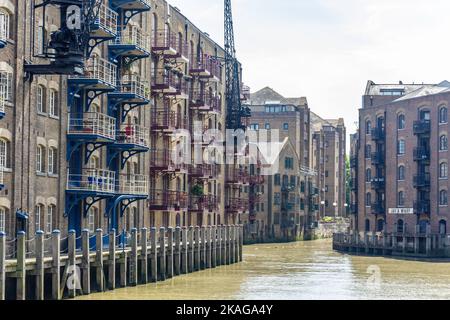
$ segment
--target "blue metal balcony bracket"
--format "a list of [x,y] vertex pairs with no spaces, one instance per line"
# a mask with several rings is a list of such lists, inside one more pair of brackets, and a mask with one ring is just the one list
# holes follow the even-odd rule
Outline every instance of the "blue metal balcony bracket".
[[119,213],[121,218],[123,217],[127,208],[132,204],[138,201],[145,200],[149,197],[142,196],[120,195],[108,200],[104,216],[104,217],[108,219],[110,223],[109,224],[110,229],[118,229],[117,213],[117,209],[120,205]]
[[[68,107],[72,106],[76,97],[84,97],[85,101],[86,111],[88,111],[93,101],[103,94],[115,91],[115,88],[109,88],[93,89],[91,81],[88,83],[81,84],[81,81],[73,82],[77,79],[68,79]],[[89,78],[84,80],[90,80]],[[81,80],[83,79],[78,79]]]
[[92,193],[86,193],[82,191],[78,193],[73,193],[66,190],[66,200],[64,216],[66,219],[70,215],[75,207],[83,200],[83,208],[82,213],[84,217],[87,217],[89,211],[91,207],[100,201],[106,199],[111,198],[111,195],[95,195]]
[[4,113],[6,112],[0,112],[0,120],[4,118],[6,114]]
[[128,145],[124,145],[118,148],[117,149],[117,145],[111,145],[108,149],[107,155],[107,159],[108,167],[112,169],[113,161],[116,160],[119,155],[121,160],[120,162],[120,166],[122,170],[125,169],[125,166],[128,160],[134,156],[149,151],[149,148],[145,148],[132,150],[124,150],[120,148],[127,148],[127,146],[130,148],[130,149],[134,147],[132,145]]
[[119,14],[118,25],[122,25],[126,27],[132,17],[138,14],[145,12],[150,11],[151,7],[148,0],[110,0],[110,7]]
[[77,150],[79,150],[84,144],[85,150],[85,157],[84,161],[86,165],[88,163],[90,158],[95,151],[103,147],[104,146],[111,144],[113,142],[88,142],[84,140],[77,140],[73,141],[68,141],[66,159],[69,163],[70,161]]
[[150,101],[142,97],[142,101],[132,101],[136,99],[134,94],[129,94],[113,93],[108,95],[108,110],[109,114],[115,114],[117,110],[121,109],[121,122],[125,122],[127,115],[133,110],[139,107],[149,105]]

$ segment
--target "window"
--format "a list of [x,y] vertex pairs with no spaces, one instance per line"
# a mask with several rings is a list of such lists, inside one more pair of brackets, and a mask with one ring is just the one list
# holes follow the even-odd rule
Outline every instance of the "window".
[[53,175],[57,174],[58,170],[57,163],[57,149],[53,148],[49,148],[48,153],[48,173]]
[[406,120],[405,115],[401,114],[398,117],[398,130],[402,130],[405,129],[406,125]]
[[48,208],[47,213],[45,224],[45,231],[48,235],[49,234],[53,231],[52,229],[52,225],[53,217],[56,211],[56,206],[52,205],[51,204]]
[[444,235],[448,234],[447,233],[447,224],[445,220],[441,220],[439,223],[439,234]]
[[439,122],[440,124],[444,124],[448,122],[448,111],[447,107],[441,107],[439,111]]
[[271,127],[270,123],[265,123],[265,128],[266,130],[270,130],[271,128]]
[[251,124],[250,127],[251,130],[259,130],[259,124]]
[[371,145],[366,145],[365,148],[365,157],[366,159],[370,159],[371,157]]
[[371,193],[367,193],[366,196],[366,204],[365,202],[366,207],[370,207],[372,202],[371,195]]
[[397,151],[398,155],[404,155],[405,153],[406,145],[404,140],[399,140],[398,142]]
[[443,135],[440,137],[439,150],[442,151],[447,151],[448,149],[448,139],[447,135]]
[[11,102],[12,102],[13,99],[12,94],[12,73],[9,73],[5,71],[0,71],[0,93],[5,100]]
[[404,181],[405,179],[405,166],[399,166],[398,169],[398,181]]
[[294,167],[294,159],[290,157],[286,157],[285,160],[285,169],[292,169],[293,171]]
[[370,231],[370,221],[371,220],[367,219],[365,221],[365,231],[368,232]]
[[446,190],[441,190],[440,193],[440,198],[439,202],[440,206],[447,206],[448,204],[448,194]]
[[37,204],[35,208],[35,231],[37,231],[41,230],[41,214],[42,214],[44,210],[44,206],[41,204]]
[[45,113],[45,109],[44,98],[45,90],[43,86],[42,85],[38,85],[36,91],[36,102],[37,112],[40,113]]
[[372,174],[371,169],[367,169],[366,172],[366,183],[370,183],[372,179]]
[[44,147],[40,145],[37,146],[36,155],[36,171],[39,173],[44,173]]
[[397,232],[400,233],[404,233],[405,229],[404,231],[404,221],[400,219],[400,220],[397,221]]
[[274,204],[276,205],[280,205],[281,203],[281,194],[279,193],[275,193],[274,196]]
[[274,177],[274,183],[276,186],[280,186],[281,184],[281,178],[280,174],[276,174]]
[[10,17],[9,13],[2,9],[0,9],[0,38],[5,40],[10,38]]
[[88,228],[90,233],[93,234],[95,233],[95,222],[96,212],[98,209],[94,207],[92,207],[89,209],[88,216]]
[[383,219],[379,219],[377,222],[377,232],[382,232],[384,229],[384,221]]
[[371,123],[371,121],[366,121],[366,135],[370,135],[371,133],[372,128]]
[[8,166],[7,155],[8,157],[8,147],[9,143],[6,140],[0,139],[0,168],[7,168]]
[[59,115],[59,113],[57,101],[57,91],[53,90],[50,90],[49,95],[49,112],[50,116],[54,117],[58,117]]
[[440,164],[439,171],[439,177],[442,179],[447,179],[448,177],[448,164],[445,162],[444,162]]
[[405,195],[403,191],[400,191],[398,194],[398,206],[400,207],[404,207],[405,203]]
[[284,123],[283,126],[283,130],[287,131],[288,129],[289,131],[289,124],[288,123]]
[[0,232],[6,233],[6,210],[2,207],[0,207]]
[[296,185],[296,178],[295,176],[291,176],[290,179],[290,185],[293,187],[297,186]]

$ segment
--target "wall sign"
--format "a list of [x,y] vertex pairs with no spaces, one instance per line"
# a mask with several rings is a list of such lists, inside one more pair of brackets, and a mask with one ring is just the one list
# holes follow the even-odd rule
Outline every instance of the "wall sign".
[[400,215],[398,214],[409,215],[414,214],[414,209],[412,208],[390,208],[388,213],[393,215],[395,214]]

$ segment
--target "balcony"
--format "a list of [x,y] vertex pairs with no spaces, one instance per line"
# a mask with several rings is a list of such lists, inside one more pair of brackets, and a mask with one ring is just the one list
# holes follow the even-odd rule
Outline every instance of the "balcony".
[[372,165],[379,166],[381,166],[385,164],[385,157],[384,153],[376,152],[375,152],[371,154],[371,159]]
[[221,77],[221,67],[220,62],[216,59],[206,54],[199,56],[195,55],[190,57],[190,69],[189,71],[191,75],[201,78],[208,79],[211,81],[216,81],[216,82],[220,81]]
[[420,188],[418,189],[425,188],[429,188],[431,184],[431,179],[430,174],[420,174],[414,176],[413,183],[414,188]]
[[240,198],[229,198],[225,205],[225,210],[229,213],[243,213],[249,210],[249,204],[248,200]]
[[170,107],[165,108],[161,109],[156,108],[152,109],[151,126],[152,131],[160,131],[168,133],[171,133],[177,130],[188,130],[189,128],[188,118],[184,115],[178,113],[174,111],[170,111]]
[[260,185],[265,183],[265,177],[260,175],[249,175],[248,179],[250,184],[256,185]]
[[160,94],[168,96],[174,96],[175,98],[186,99],[188,98],[189,87],[189,83],[179,75],[171,71],[164,69],[156,69],[154,78],[153,76],[151,85],[152,93],[156,94]]
[[430,161],[431,157],[430,149],[425,147],[418,147],[414,149],[414,161],[422,162],[423,161],[427,162]]
[[189,211],[194,212],[202,212],[207,211],[212,212],[216,210],[218,210],[218,201],[216,196],[212,195],[204,195],[202,196],[190,196],[189,203]]
[[115,118],[99,113],[89,112],[91,113],[69,113],[68,118],[68,125],[67,134],[69,139],[74,139],[82,141],[93,141],[114,142],[116,138],[116,122]]
[[232,168],[228,168],[227,171],[227,180],[226,182],[230,184],[248,184],[249,182],[249,174],[246,170],[242,169]]
[[219,96],[216,96],[211,93],[202,92],[194,91],[191,96],[190,107],[195,110],[202,112],[210,113],[214,113],[221,114],[221,101]]
[[350,159],[350,167],[355,169],[356,168],[358,167],[358,157],[356,156],[352,156]]
[[148,178],[147,176],[141,175],[124,174],[119,176],[119,179],[117,189],[117,193],[123,195],[140,196],[144,197],[148,197],[149,193],[149,189]]
[[149,204],[150,210],[169,211],[174,211],[187,210],[188,206],[188,194],[184,192],[179,191],[163,190],[155,190],[150,190]]
[[115,106],[118,104],[144,105],[149,103],[151,98],[150,92],[150,88],[146,82],[141,81],[139,77],[132,76],[129,80],[126,76],[119,84],[118,82],[117,91],[108,94],[109,101]]
[[431,212],[431,208],[430,201],[428,200],[420,200],[414,202],[414,210],[417,215],[426,214],[430,214]]
[[161,55],[167,58],[174,59],[178,62],[183,63],[189,63],[188,52],[189,48],[187,43],[184,39],[179,37],[176,33],[165,30],[158,30],[154,32],[152,46],[152,52],[157,55]]
[[85,67],[83,75],[75,76],[70,76],[68,81],[70,86],[76,86],[81,87],[85,90],[94,91],[114,91],[116,87],[117,66],[104,59],[96,57],[97,58],[91,58],[86,61]]
[[151,53],[150,52],[150,37],[138,28],[136,27],[129,27],[120,33],[115,39],[111,41],[108,47],[110,54],[112,58],[117,59],[126,57],[135,60],[149,57]]
[[117,37],[118,16],[117,12],[116,12],[107,6],[102,3],[98,10],[97,17],[91,27],[91,31],[90,36],[93,39],[109,39]]
[[351,190],[353,191],[357,191],[358,189],[358,180],[356,178],[352,178],[351,181]]
[[372,188],[376,190],[384,190],[386,185],[386,182],[384,177],[377,177],[373,179],[372,178],[371,184]]
[[114,147],[127,150],[149,150],[149,129],[138,125],[127,124],[123,124],[117,132],[116,137],[116,142]]
[[431,130],[431,121],[429,120],[420,120],[414,122],[413,129],[415,135],[423,135],[430,134]]
[[199,165],[195,166],[191,166],[189,170],[190,175],[192,178],[201,179],[206,179],[210,180],[218,177],[219,169],[218,165],[202,164]]
[[385,139],[385,130],[382,128],[373,128],[371,132],[371,136],[373,141],[384,141]]
[[168,172],[177,173],[175,172],[183,173],[187,172],[188,166],[180,160],[181,164],[172,160],[172,150],[152,150],[150,154],[150,170],[154,172]]
[[351,204],[350,209],[350,213],[354,215],[358,214],[358,205],[356,204]]
[[386,214],[386,211],[384,205],[381,201],[376,201],[375,203],[371,205],[371,210],[372,214],[378,215],[382,215]]
[[116,190],[115,177],[115,172],[111,171],[96,169],[82,169],[82,174],[75,174],[68,171],[67,178],[67,182],[66,191],[74,193],[81,193],[94,195],[101,194],[115,194]]

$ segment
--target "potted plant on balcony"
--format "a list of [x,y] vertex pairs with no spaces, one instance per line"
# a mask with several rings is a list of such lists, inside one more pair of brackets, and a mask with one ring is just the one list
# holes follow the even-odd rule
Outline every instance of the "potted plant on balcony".
[[198,199],[193,203],[193,208],[194,210],[198,210],[199,205],[203,202],[203,197],[204,193],[203,186],[200,185],[200,184],[196,184],[192,187],[191,192],[192,196],[193,196]]

